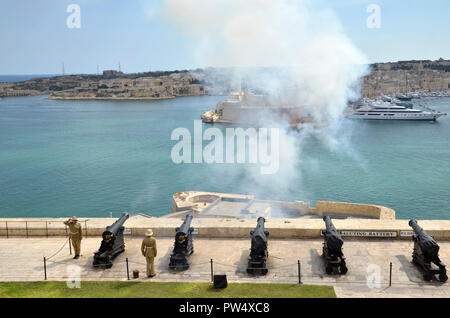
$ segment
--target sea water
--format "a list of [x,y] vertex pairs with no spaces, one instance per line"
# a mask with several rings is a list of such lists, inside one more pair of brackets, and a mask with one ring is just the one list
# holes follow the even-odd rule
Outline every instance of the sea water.
[[[450,219],[450,116],[441,117],[436,123],[418,122],[359,121],[351,123],[351,154],[332,151],[314,137],[307,138],[301,146],[300,159],[293,168],[297,172],[288,178],[280,174],[255,177],[255,168],[250,164],[174,164],[171,158],[171,151],[176,142],[170,139],[174,128],[184,127],[193,130],[193,120],[198,120],[204,111],[214,109],[217,102],[227,97],[221,96],[202,96],[153,101],[68,101],[48,100],[46,96],[0,98],[0,217],[100,217],[117,216],[124,211],[159,216],[170,213],[172,195],[177,192],[191,190],[233,193],[255,194],[258,198],[289,201],[300,200],[310,202],[314,206],[316,200],[339,201],[385,205],[394,209],[398,218],[437,219]],[[414,101],[450,114],[450,98],[427,98]],[[227,126],[215,124],[223,132]]]

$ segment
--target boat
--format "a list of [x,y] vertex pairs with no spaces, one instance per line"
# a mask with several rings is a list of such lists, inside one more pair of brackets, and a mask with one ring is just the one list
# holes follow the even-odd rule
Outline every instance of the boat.
[[413,97],[408,95],[402,94],[397,94],[396,97],[398,99],[401,101],[411,101]]
[[355,119],[374,120],[398,120],[429,121],[436,121],[436,119],[447,114],[436,111],[425,111],[418,109],[409,108],[404,106],[396,105],[384,102],[374,102],[372,103],[364,103],[358,108],[351,113],[347,118]]

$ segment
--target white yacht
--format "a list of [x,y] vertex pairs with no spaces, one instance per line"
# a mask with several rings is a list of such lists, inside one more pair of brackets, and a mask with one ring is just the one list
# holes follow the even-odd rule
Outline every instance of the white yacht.
[[361,106],[355,110],[349,115],[346,117],[354,119],[375,120],[417,120],[434,121],[441,116],[447,115],[444,113],[433,111],[425,111],[418,109],[408,108],[403,106],[395,105],[388,103],[378,102],[369,104],[365,103]]

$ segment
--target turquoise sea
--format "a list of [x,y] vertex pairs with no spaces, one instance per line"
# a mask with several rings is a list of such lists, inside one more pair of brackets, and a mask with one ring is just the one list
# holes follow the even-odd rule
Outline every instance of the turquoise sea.
[[[342,153],[333,153],[312,137],[304,141],[301,164],[294,166],[298,173],[285,178],[284,174],[254,177],[255,167],[251,165],[174,164],[171,159],[171,149],[176,142],[171,140],[172,130],[181,126],[193,130],[193,123],[206,110],[213,109],[222,96],[189,97],[157,101],[51,101],[44,96],[0,99],[0,217],[65,217],[75,215],[85,217],[107,217],[111,211],[115,217],[124,211],[160,216],[170,212],[172,195],[178,191],[193,190],[256,194],[262,199],[315,201],[328,200],[386,205],[396,210],[397,218],[450,219],[450,116],[442,117],[434,125],[427,122],[361,122],[353,123],[350,141],[358,160]],[[419,102],[450,114],[450,98],[425,98]],[[224,125],[214,125],[224,131]]]

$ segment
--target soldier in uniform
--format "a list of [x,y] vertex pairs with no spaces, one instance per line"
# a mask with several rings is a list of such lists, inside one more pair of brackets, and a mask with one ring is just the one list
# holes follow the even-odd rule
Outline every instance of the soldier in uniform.
[[72,242],[75,254],[74,259],[78,259],[80,256],[80,251],[82,236],[82,229],[80,224],[79,224],[76,216],[72,217],[63,223],[69,227],[69,236]]
[[141,246],[141,250],[142,254],[146,259],[147,263],[147,276],[150,277],[154,277],[156,274],[154,264],[154,259],[157,255],[157,250],[156,241],[154,237],[153,236],[153,231],[149,228],[146,233],[146,237],[143,241]]

